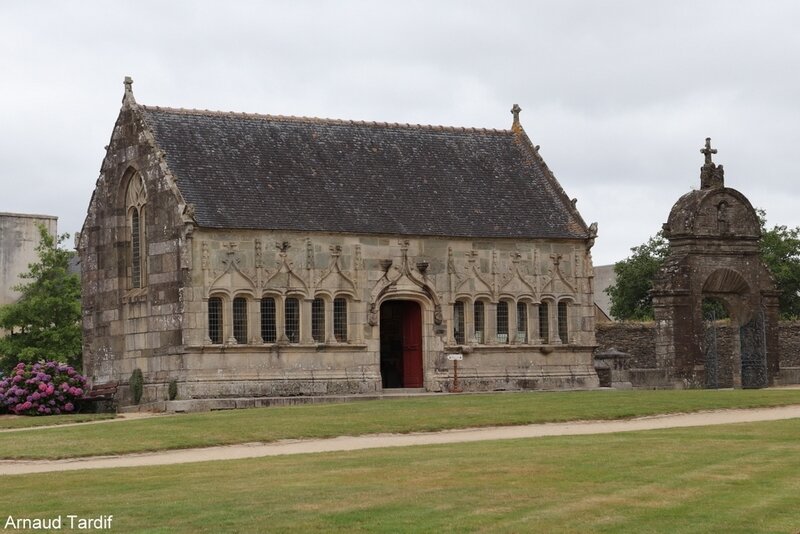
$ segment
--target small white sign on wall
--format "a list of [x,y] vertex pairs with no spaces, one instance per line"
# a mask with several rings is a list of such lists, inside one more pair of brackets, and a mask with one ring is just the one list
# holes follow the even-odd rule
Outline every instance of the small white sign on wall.
[[453,354],[448,354],[447,357],[448,361],[459,361],[463,360],[463,354],[457,353]]

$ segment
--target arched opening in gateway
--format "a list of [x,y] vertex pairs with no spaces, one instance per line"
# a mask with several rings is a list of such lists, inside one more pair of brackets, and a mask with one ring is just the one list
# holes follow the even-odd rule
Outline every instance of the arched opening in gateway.
[[420,304],[414,301],[398,300],[383,302],[380,308],[380,366],[383,388],[418,388],[423,387],[422,347],[422,317]]
[[723,298],[705,296],[702,301],[703,324],[704,328],[703,344],[705,377],[705,387],[710,389],[729,388],[734,386],[734,375],[738,360],[738,341],[737,329],[731,327],[730,315],[727,304]]

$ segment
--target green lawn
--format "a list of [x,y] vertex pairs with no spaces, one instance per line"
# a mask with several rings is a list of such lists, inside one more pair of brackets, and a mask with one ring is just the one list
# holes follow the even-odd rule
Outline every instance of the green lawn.
[[3,516],[49,518],[63,513],[87,517],[114,514],[113,530],[119,532],[449,532],[631,532],[708,533],[797,532],[800,528],[800,420],[628,433],[384,449],[145,468],[86,471],[3,477]]
[[440,396],[326,405],[314,405],[204,413],[115,422],[106,424],[0,433],[0,458],[58,458],[113,454],[251,442],[263,442],[293,438],[317,438],[387,432],[435,431],[445,429],[499,425],[509,425],[587,419],[616,419],[664,413],[687,412],[709,409],[800,404],[800,390],[767,390],[613,391],[541,392],[502,394]]
[[87,422],[111,419],[115,418],[116,414],[73,414],[71,415],[41,416],[34,417],[26,416],[4,415],[0,417],[0,430],[6,429],[27,428],[43,426],[58,425]]

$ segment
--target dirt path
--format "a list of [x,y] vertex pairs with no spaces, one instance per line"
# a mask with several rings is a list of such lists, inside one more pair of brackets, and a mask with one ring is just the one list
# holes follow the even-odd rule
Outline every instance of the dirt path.
[[0,461],[0,475],[7,475],[103,468],[151,466],[296,454],[343,451],[389,447],[456,443],[555,436],[598,434],[682,427],[691,427],[800,418],[800,405],[773,408],[726,410],[683,414],[665,415],[618,421],[591,421],[451,430],[442,432],[353,436],[344,436],[328,439],[298,440],[287,440],[271,443],[255,443],[104,457],[92,457],[76,459],[36,461]]

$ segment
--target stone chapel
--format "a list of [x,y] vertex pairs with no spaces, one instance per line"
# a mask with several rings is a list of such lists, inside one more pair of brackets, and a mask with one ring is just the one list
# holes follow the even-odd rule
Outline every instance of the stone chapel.
[[177,383],[177,399],[196,399],[376,393],[398,388],[440,392],[452,390],[453,370],[447,354],[462,353],[458,376],[464,391],[594,387],[599,383],[591,360],[595,341],[591,254],[597,225],[587,226],[521,126],[516,104],[510,130],[395,124],[165,108],[137,104],[127,77],[123,100],[77,245],[82,263],[84,370],[96,388],[114,383],[119,406],[133,403],[128,381],[135,368],[145,376],[142,403],[165,401],[170,382]]

